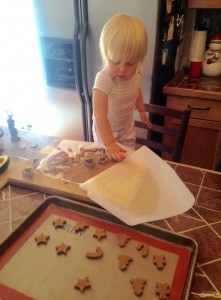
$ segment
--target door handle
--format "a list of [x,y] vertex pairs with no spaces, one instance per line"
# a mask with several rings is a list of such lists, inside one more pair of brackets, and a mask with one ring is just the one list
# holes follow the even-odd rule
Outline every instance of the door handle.
[[80,44],[80,36],[81,32],[80,15],[80,11],[79,2],[78,0],[74,0],[74,12],[75,22],[73,40],[73,48],[74,68],[76,87],[80,99],[81,105],[82,119],[83,131],[83,135],[84,141],[88,141],[87,134],[87,128],[86,107],[86,102],[83,90],[82,81],[82,69],[81,65]]
[[199,107],[194,107],[190,105],[188,105],[188,109],[193,110],[205,111],[209,111],[210,109],[210,107],[201,108]]
[[92,97],[89,92],[88,90],[87,73],[87,59],[86,44],[88,28],[88,9],[87,0],[81,0],[82,20],[81,19],[82,25],[82,31],[80,37],[80,48],[81,52],[82,82],[83,92],[84,94],[87,107],[86,106],[87,119],[88,139],[88,141],[93,141],[92,128]]

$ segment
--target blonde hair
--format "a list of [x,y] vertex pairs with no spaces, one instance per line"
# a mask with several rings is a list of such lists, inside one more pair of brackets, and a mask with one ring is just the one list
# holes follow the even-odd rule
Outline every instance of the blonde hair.
[[100,41],[99,45],[101,54],[103,60],[103,64],[106,65],[108,60],[111,54],[111,59],[122,62],[137,61],[142,62],[147,52],[148,42],[147,32],[145,26],[142,21],[138,18],[134,16],[125,14],[119,14],[114,16],[106,22],[101,33]]

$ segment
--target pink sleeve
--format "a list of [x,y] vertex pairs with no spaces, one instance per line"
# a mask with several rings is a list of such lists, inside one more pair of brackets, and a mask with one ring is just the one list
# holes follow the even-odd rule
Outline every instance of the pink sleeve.
[[97,73],[95,80],[94,87],[93,85],[93,90],[97,89],[102,91],[108,95],[110,94],[112,84],[112,80],[109,74],[108,73],[107,69],[102,69],[101,71]]

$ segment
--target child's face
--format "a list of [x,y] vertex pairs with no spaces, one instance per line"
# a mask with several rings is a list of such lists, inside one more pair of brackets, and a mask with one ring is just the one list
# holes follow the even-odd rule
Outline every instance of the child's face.
[[135,73],[137,69],[139,62],[140,61],[125,61],[127,62],[116,61],[112,60],[114,59],[108,58],[108,64],[107,64],[109,71],[112,76],[118,80],[123,81],[130,79]]

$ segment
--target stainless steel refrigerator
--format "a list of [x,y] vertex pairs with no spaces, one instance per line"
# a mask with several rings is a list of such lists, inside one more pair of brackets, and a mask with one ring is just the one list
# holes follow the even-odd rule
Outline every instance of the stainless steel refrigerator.
[[166,8],[176,1],[180,2],[181,0],[115,0],[108,1],[100,0],[33,0],[37,28],[42,54],[42,63],[45,79],[45,90],[48,98],[54,109],[53,114],[55,130],[55,135],[65,138],[80,140],[92,140],[91,127],[92,117],[92,110],[91,99],[93,85],[96,74],[102,67],[102,63],[99,48],[99,38],[103,26],[108,19],[115,14],[122,12],[137,15],[144,23],[147,29],[148,35],[148,55],[143,63],[144,75],[142,85],[142,89],[145,103],[152,102],[155,87],[157,64],[159,65],[159,56],[163,53],[159,45],[160,18],[167,12],[162,11],[162,3]]

